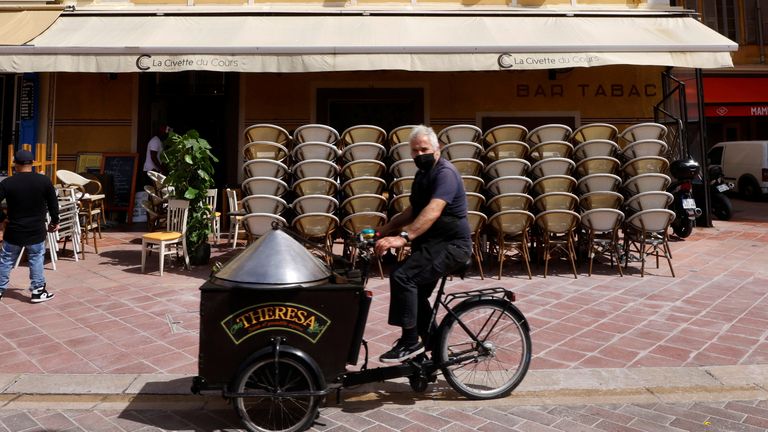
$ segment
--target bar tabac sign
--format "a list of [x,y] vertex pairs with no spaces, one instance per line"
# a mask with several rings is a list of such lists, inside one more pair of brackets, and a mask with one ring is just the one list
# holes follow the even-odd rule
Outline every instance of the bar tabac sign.
[[328,318],[314,310],[301,305],[289,303],[264,303],[250,306],[235,313],[224,319],[221,324],[234,343],[239,344],[248,337],[265,331],[276,330],[289,331],[301,335],[315,343],[322,335],[331,322]]

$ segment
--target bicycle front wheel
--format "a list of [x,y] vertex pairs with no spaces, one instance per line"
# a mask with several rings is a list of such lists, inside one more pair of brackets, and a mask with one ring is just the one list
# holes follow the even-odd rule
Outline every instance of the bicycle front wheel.
[[[458,392],[469,399],[489,399],[507,396],[522,381],[528,369],[531,358],[531,340],[525,320],[519,310],[506,301],[498,299],[483,299],[464,302],[454,308],[455,318],[450,314],[446,316],[440,340],[439,353],[442,371],[447,381]],[[471,337],[467,330],[476,337],[477,342]]]

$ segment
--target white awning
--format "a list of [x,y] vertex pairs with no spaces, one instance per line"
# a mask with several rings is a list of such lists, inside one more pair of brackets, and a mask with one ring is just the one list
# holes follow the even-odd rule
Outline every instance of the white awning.
[[51,8],[36,10],[32,9],[24,10],[0,10],[0,45],[15,45],[24,44],[28,42],[39,35],[53,24],[62,12],[63,9]]
[[344,15],[322,16],[187,15],[175,16],[87,15],[70,14],[62,16],[44,33],[25,45],[0,47],[0,71],[27,72],[61,71],[82,72],[113,72],[205,70],[243,72],[309,72],[367,70],[468,71],[547,69],[625,64],[710,68],[733,67],[729,52],[738,49],[736,44],[692,18],[683,16],[564,16],[454,15]]

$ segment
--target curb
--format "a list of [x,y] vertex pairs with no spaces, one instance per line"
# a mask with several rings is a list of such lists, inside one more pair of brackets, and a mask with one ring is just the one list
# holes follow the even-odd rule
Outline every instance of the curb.
[[[441,378],[424,393],[414,393],[405,379],[370,384],[342,390],[341,397],[345,405],[364,407],[386,404],[404,404],[420,406],[434,406],[565,405],[607,403],[642,403],[731,400],[768,400],[768,365],[673,368],[592,369],[542,370],[530,371],[521,385],[507,398],[474,402],[458,396]],[[229,404],[216,391],[197,396],[190,393],[192,377],[188,375],[114,374],[91,375],[23,374],[0,374],[0,409],[36,409],[55,405],[61,409],[157,409],[176,410],[199,409],[227,409]],[[336,404],[336,395],[332,392],[327,399],[327,406]]]

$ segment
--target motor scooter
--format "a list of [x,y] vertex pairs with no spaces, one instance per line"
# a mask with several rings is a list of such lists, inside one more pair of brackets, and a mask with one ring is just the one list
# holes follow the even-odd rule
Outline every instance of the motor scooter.
[[721,166],[717,165],[713,165],[708,168],[709,187],[711,203],[712,214],[720,220],[730,220],[732,216],[732,204],[726,193],[734,188],[734,184],[725,181]]
[[702,210],[698,208],[693,195],[693,180],[699,175],[700,165],[696,161],[690,158],[673,161],[670,165],[670,171],[673,177],[673,181],[666,191],[673,195],[673,200],[670,209],[675,212],[675,219],[671,225],[675,235],[681,238],[687,238],[692,232],[696,222],[696,218],[702,214]]

